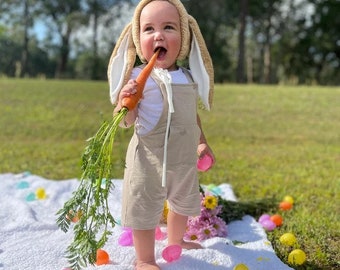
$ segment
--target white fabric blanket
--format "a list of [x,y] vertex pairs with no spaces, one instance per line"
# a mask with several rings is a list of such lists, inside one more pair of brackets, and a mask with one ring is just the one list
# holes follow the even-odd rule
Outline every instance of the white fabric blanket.
[[[73,232],[72,228],[67,234],[59,230],[55,222],[56,218],[55,212],[61,208],[65,201],[70,198],[71,194],[77,187],[79,183],[76,179],[60,181],[54,181],[26,173],[18,175],[12,174],[0,174],[0,270],[61,270],[66,268],[68,264],[64,256],[64,252],[72,240]],[[169,263],[162,258],[161,253],[166,245],[166,240],[156,241],[156,258],[162,269],[167,270],[205,269],[203,270],[233,269],[235,265],[243,263],[251,270],[259,269],[272,269],[279,270],[292,269],[279,260],[275,254],[263,228],[251,216],[246,216],[241,220],[228,224],[228,236],[224,238],[212,238],[203,242],[204,249],[198,250],[184,250],[179,260]],[[118,244],[118,239],[122,232],[122,228],[116,224],[112,236],[104,248],[110,255],[110,264],[99,266],[89,266],[85,269],[133,270],[134,247],[123,247]],[[122,180],[114,180],[115,188],[111,197],[111,212],[116,219],[120,220],[120,205]],[[219,186],[223,197],[230,200],[236,200],[230,184],[223,184]],[[47,195],[45,199],[37,199],[35,193],[39,188],[43,188]]]

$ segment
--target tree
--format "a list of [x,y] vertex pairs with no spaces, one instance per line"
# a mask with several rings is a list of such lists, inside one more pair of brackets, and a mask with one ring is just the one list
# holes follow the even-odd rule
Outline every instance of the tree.
[[340,20],[339,13],[340,3],[336,0],[325,0],[321,1],[313,0],[309,0],[315,7],[315,11],[311,18],[311,25],[307,29],[307,34],[305,38],[301,39],[301,42],[310,40],[308,50],[314,69],[312,75],[319,84],[332,84],[332,80],[336,84],[340,84],[340,74],[339,70],[340,62],[340,48],[339,44],[340,40],[340,35],[339,31],[340,27]]
[[6,74],[6,75],[14,77],[16,74],[16,64],[20,63],[20,56],[21,48],[20,44],[17,43],[6,36],[4,35],[0,35],[0,74]]
[[116,0],[88,0],[86,1],[88,8],[89,23],[90,22],[92,22],[92,30],[93,34],[92,43],[92,47],[93,53],[92,58],[91,79],[96,80],[100,79],[102,77],[100,76],[98,67],[100,60],[98,56],[98,43],[97,39],[98,35],[98,21],[100,17],[101,16],[107,13],[114,5],[118,5],[123,2],[127,2],[130,3],[130,1]]
[[251,18],[253,35],[255,41],[258,45],[258,51],[260,51],[259,68],[258,81],[264,83],[273,83],[277,80],[273,65],[272,45],[280,39],[280,28],[282,20],[282,15],[281,8],[283,4],[284,0],[265,0],[257,2],[251,2],[249,9]]
[[238,83],[244,83],[246,82],[245,73],[245,36],[246,24],[246,20],[248,13],[248,0],[243,0],[239,1],[240,5],[239,18],[239,23],[238,44],[238,55],[237,74],[236,79]]
[[[291,6],[289,13],[282,27],[282,38],[280,42],[281,54],[282,52],[281,62],[286,80],[293,81],[300,84],[309,84],[313,83],[335,85],[339,85],[340,81],[339,67],[340,65],[340,51],[338,43],[340,39],[340,35],[338,30],[340,26],[340,20],[338,14],[339,4],[335,1],[330,0],[322,1],[317,1],[305,0]],[[309,10],[308,14],[301,14],[300,10]]]
[[233,72],[231,62],[232,55],[233,53],[228,46],[228,42],[232,39],[233,35],[232,30],[236,23],[237,13],[237,2],[231,0],[228,4],[225,0],[195,1],[187,0],[183,2],[189,14],[190,14],[196,19],[206,43],[206,44],[211,55],[214,66],[216,82],[223,82],[232,80]]
[[37,0],[3,0],[1,3],[0,12],[2,8],[7,15],[6,21],[8,21],[8,24],[14,29],[18,29],[17,33],[21,33],[17,36],[20,36],[22,45],[20,64],[17,64],[17,75],[21,77],[26,76],[29,72],[28,68],[29,54],[29,44],[30,38],[29,31],[32,27],[34,22],[34,18],[38,9]]
[[58,61],[55,77],[59,78],[67,76],[67,66],[69,58],[70,50],[70,39],[71,35],[75,29],[81,25],[86,23],[86,18],[83,8],[81,0],[70,0],[66,1],[52,0],[41,0],[42,7],[45,13],[51,20],[54,25],[50,25],[51,28],[55,27],[56,31],[59,36],[60,43]]

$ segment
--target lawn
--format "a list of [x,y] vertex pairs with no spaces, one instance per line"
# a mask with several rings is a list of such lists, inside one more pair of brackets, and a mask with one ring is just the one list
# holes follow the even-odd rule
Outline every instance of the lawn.
[[[286,263],[289,250],[277,241],[284,232],[294,232],[298,240],[297,246],[307,253],[307,263],[295,269],[340,269],[340,220],[340,88],[314,87],[236,85],[216,85],[214,104],[211,112],[200,111],[204,130],[217,158],[216,167],[205,173],[200,173],[200,181],[205,184],[211,183],[218,184],[226,182],[231,184],[240,201],[250,201],[275,196],[279,201],[288,194],[295,199],[293,210],[279,213],[285,218],[283,226],[267,234],[279,257]],[[0,79],[0,173],[18,173],[26,171],[51,179],[58,180],[80,177],[80,159],[87,139],[96,132],[102,121],[111,117],[113,108],[109,101],[108,86],[107,82],[38,80],[20,80]],[[132,130],[118,130],[113,155],[115,178],[122,178],[125,152]]]

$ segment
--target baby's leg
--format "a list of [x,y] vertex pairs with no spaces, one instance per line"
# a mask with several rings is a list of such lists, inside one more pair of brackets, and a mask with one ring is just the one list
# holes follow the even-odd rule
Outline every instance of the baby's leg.
[[155,257],[154,252],[155,254],[155,230],[133,230],[133,237],[134,245],[136,253],[137,260],[136,261],[136,270],[160,270],[160,267],[156,264]]
[[176,213],[170,210],[168,214],[167,221],[168,243],[168,245],[173,245],[177,244],[182,246],[182,248],[187,249],[199,249],[203,247],[199,244],[194,242],[187,242],[183,240],[183,239],[186,229],[188,217]]

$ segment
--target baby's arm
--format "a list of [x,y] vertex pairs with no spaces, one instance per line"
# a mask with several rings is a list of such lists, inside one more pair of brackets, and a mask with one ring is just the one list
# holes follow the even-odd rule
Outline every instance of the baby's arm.
[[[122,108],[122,101],[123,99],[132,95],[136,94],[137,90],[136,89],[137,84],[135,80],[129,80],[127,83],[121,90],[118,97],[118,102],[115,108],[114,109],[114,114],[118,113]],[[137,115],[137,107],[134,109],[129,111],[123,120],[120,124],[121,127],[125,127],[125,128],[129,127],[133,125],[136,119]]]
[[199,116],[197,113],[197,122],[199,127],[201,131],[200,139],[199,142],[197,150],[198,157],[201,158],[206,154],[210,155],[211,156],[213,160],[213,165],[215,162],[215,157],[212,150],[209,146],[208,144],[202,128],[201,121]]

